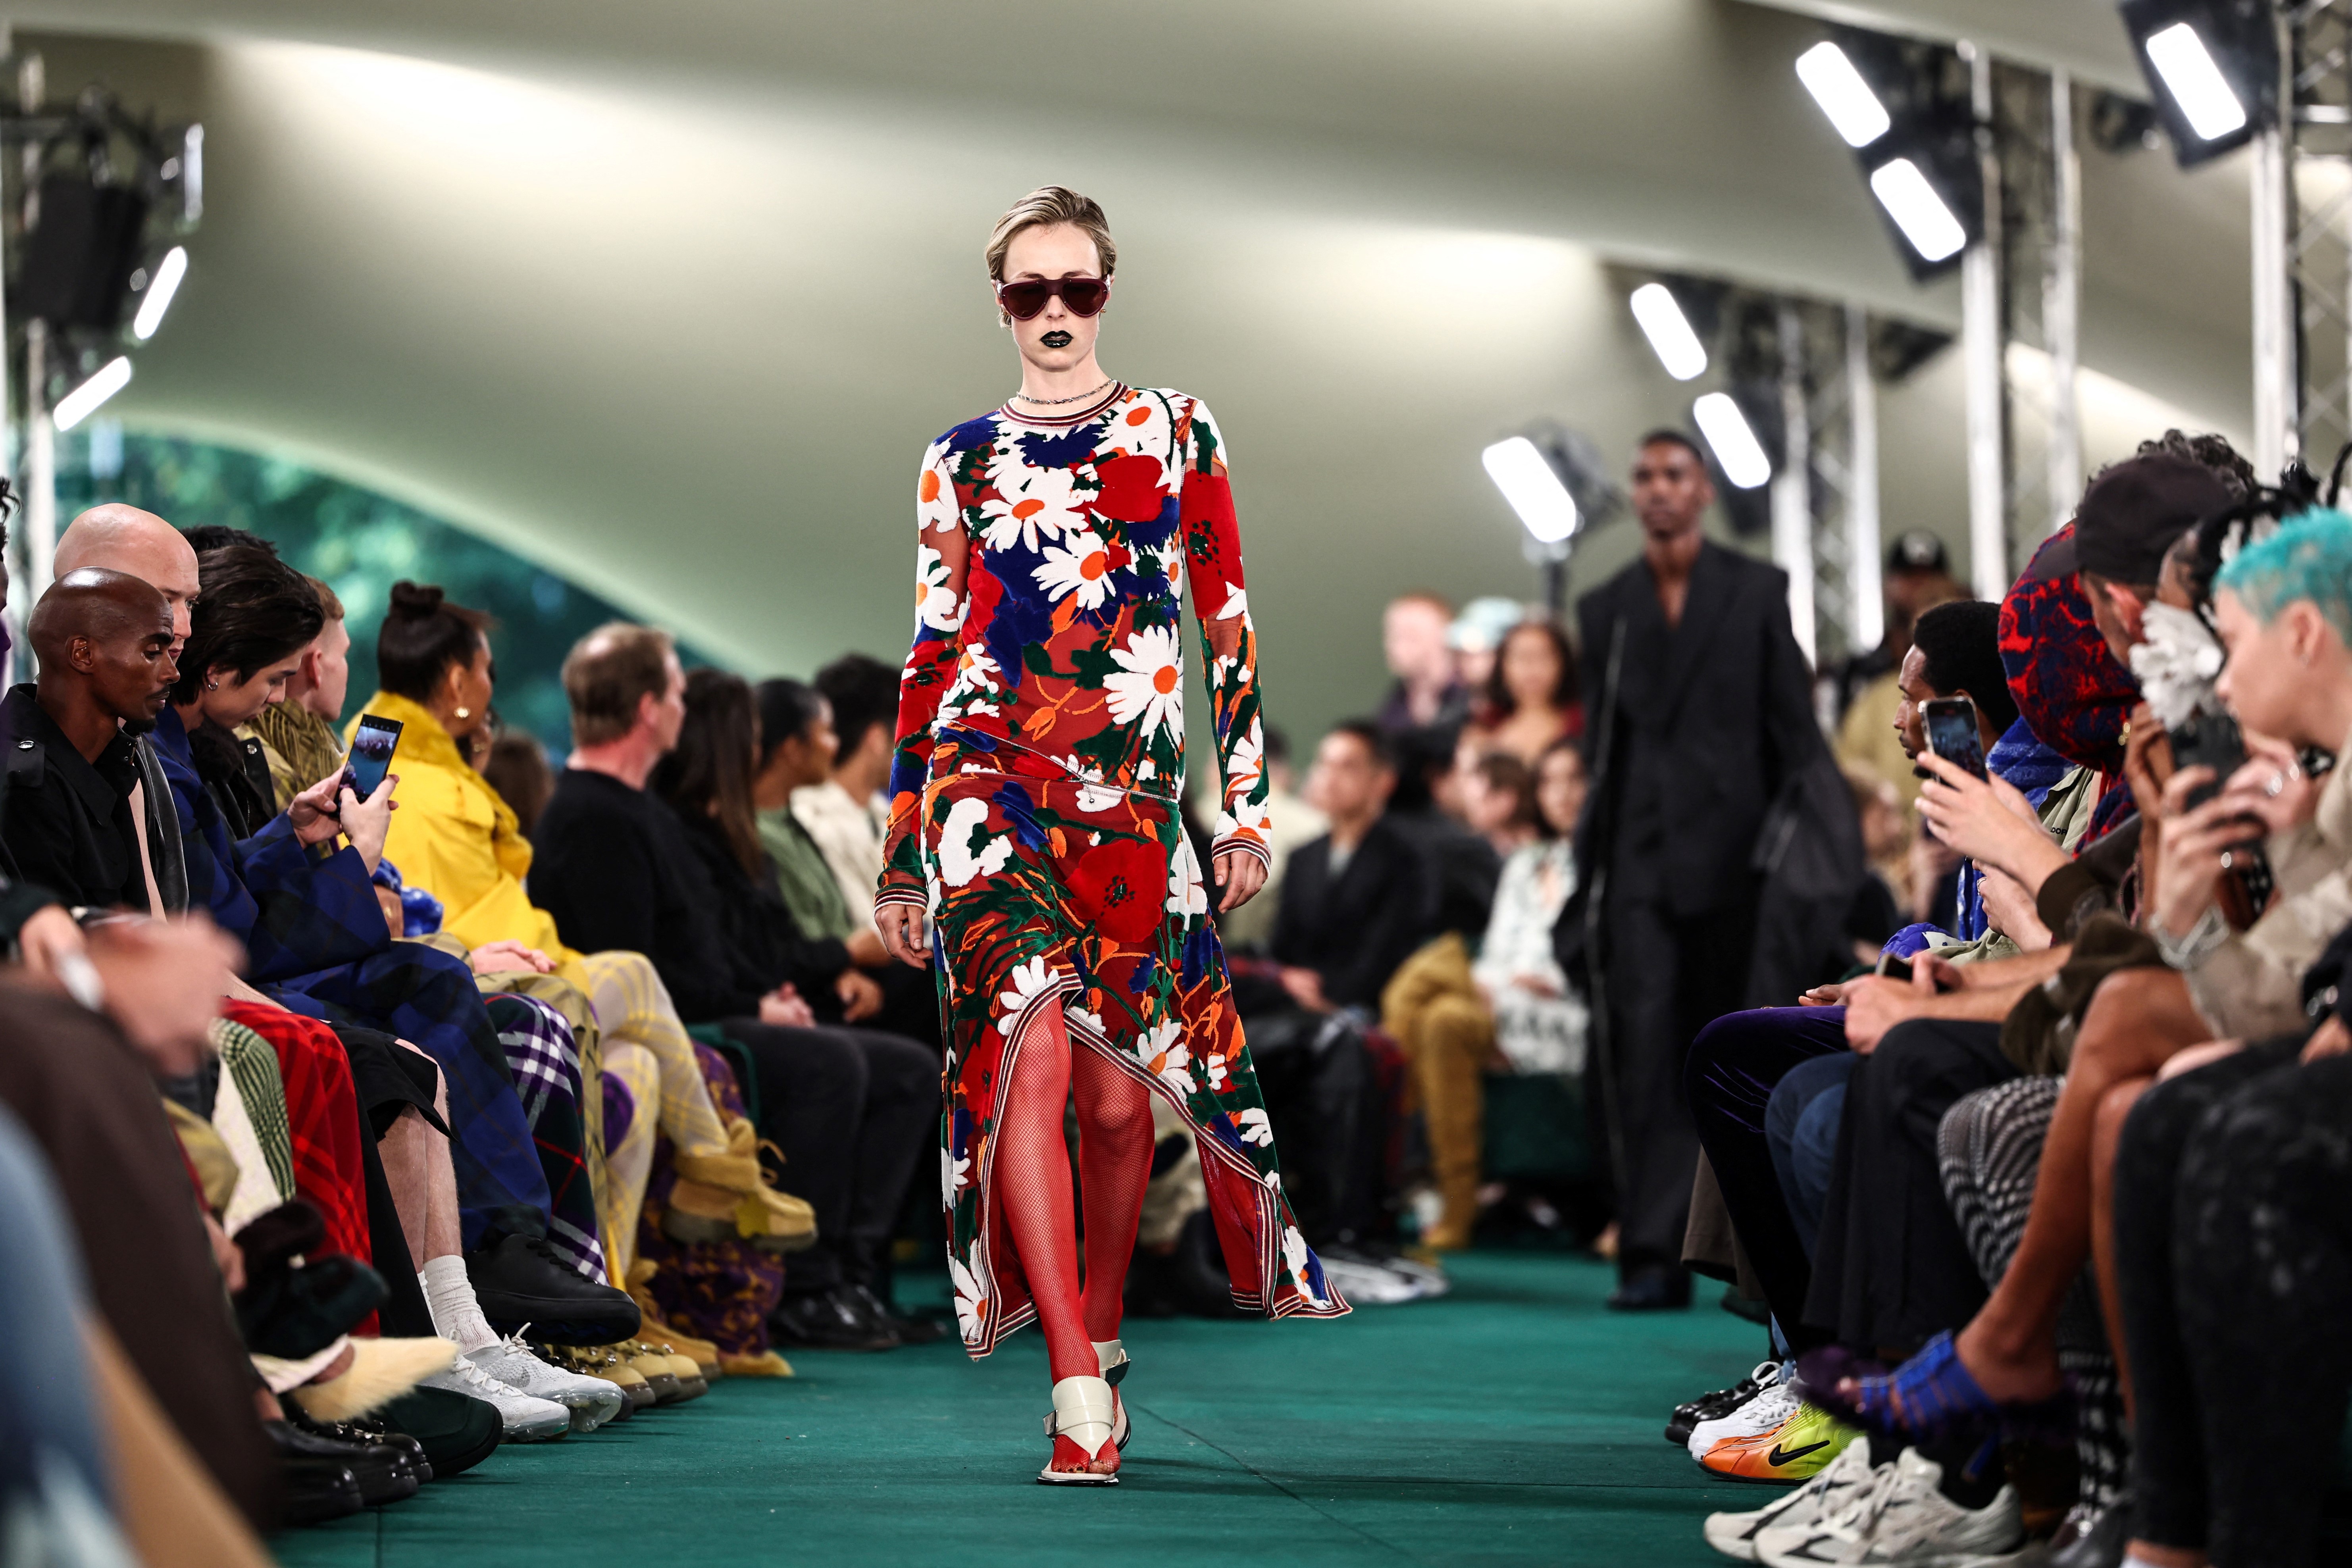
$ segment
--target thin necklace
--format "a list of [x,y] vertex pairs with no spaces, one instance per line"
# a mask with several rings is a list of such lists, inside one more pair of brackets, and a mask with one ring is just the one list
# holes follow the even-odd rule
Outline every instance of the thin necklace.
[[1044,399],[1016,393],[1013,396],[1015,400],[1025,401],[1039,406],[1056,406],[1082,401],[1101,392],[1112,384],[1111,379],[1108,378],[1095,387],[1072,396],[1056,399]]

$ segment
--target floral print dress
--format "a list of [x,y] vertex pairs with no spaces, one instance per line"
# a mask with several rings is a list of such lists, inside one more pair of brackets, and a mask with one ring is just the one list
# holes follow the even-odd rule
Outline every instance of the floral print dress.
[[1211,893],[1183,831],[1182,603],[1189,585],[1199,622],[1223,787],[1213,852],[1268,857],[1255,647],[1223,445],[1208,409],[1182,393],[1118,386],[1082,412],[1046,420],[1000,409],[955,427],[929,447],[918,477],[918,626],[902,680],[886,864],[876,900],[928,910],[947,1043],[941,1181],[959,1321],[967,1352],[978,1358],[1035,1314],[993,1204],[994,1152],[1001,1097],[1033,1016],[1059,1001],[1074,1048],[1093,1050],[1147,1085],[1192,1121],[1236,1303],[1272,1316],[1346,1312],[1286,1204],[1272,1135],[1209,914]]

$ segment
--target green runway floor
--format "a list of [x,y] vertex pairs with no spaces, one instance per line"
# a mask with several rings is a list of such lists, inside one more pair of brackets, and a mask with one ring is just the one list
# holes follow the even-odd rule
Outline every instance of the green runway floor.
[[505,1448],[481,1467],[392,1508],[272,1542],[289,1568],[712,1568],[790,1563],[996,1564],[1250,1562],[1622,1564],[1660,1568],[1719,1563],[1697,1528],[1711,1509],[1759,1507],[1776,1489],[1708,1481],[1660,1432],[1672,1404],[1743,1375],[1762,1352],[1761,1332],[1707,1304],[1685,1313],[1628,1318],[1604,1311],[1605,1267],[1554,1255],[1482,1253],[1457,1261],[1455,1292],[1439,1302],[1361,1310],[1338,1321],[1129,1323],[1133,1438],[1118,1489],[1045,1489],[1032,1479],[1048,1450],[1040,1427],[1048,1388],[1041,1338],[1026,1330],[984,1363],[970,1364],[951,1342],[882,1355],[801,1353],[795,1381],[720,1383],[705,1399],[550,1446]]

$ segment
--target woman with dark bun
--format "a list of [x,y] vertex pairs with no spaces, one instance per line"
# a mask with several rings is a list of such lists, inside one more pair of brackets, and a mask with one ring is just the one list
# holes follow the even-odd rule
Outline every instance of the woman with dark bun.
[[[664,1230],[683,1242],[737,1236],[744,1215],[760,1215],[756,1242],[780,1251],[803,1247],[814,1233],[808,1205],[769,1189],[761,1173],[752,1127],[741,1118],[722,1121],[701,1076],[691,1041],[650,961],[635,952],[581,953],[562,944],[551,917],[532,904],[522,884],[534,853],[508,804],[468,762],[470,743],[488,725],[495,679],[485,615],[446,601],[440,587],[396,583],[376,647],[380,689],[362,711],[402,722],[395,765],[403,779],[401,802],[384,847],[408,885],[426,889],[444,904],[443,931],[471,947],[509,943],[524,963],[562,975],[589,995],[602,1031],[602,1071],[620,1078],[641,1110],[623,1137],[606,1147],[602,1229],[608,1265],[617,1281],[626,1279],[657,1129],[672,1140],[679,1178],[664,1215]],[[763,1343],[739,1360],[721,1356],[729,1372],[781,1374],[785,1369]]]

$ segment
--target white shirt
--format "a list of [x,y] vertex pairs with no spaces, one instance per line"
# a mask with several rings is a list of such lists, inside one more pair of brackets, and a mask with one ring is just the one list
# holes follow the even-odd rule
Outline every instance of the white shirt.
[[878,797],[862,805],[838,782],[831,780],[793,792],[790,807],[819,848],[852,910],[870,908],[883,868],[887,807]]

